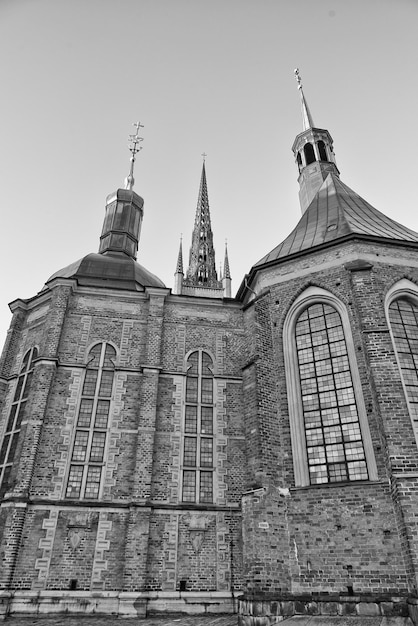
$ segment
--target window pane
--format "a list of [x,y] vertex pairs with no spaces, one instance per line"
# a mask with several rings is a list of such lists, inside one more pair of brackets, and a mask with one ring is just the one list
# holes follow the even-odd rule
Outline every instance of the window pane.
[[201,399],[202,403],[211,404],[213,401],[213,383],[212,379],[202,378],[202,393],[201,391],[202,396]]
[[188,502],[195,502],[196,498],[196,472],[188,470],[183,471],[183,501]]
[[213,434],[213,407],[201,407],[201,433],[206,434]]
[[19,400],[20,398],[23,385],[25,377],[23,376],[19,376],[15,392],[14,399],[13,401],[15,402]]
[[86,483],[85,490],[85,498],[97,499],[99,494],[101,474],[101,468],[92,466],[88,467]]
[[211,358],[207,353],[203,352],[202,355],[202,376],[212,376],[213,374],[213,363]]
[[199,354],[198,352],[194,352],[188,357],[187,364],[187,371],[188,375],[198,375],[198,360]]
[[73,497],[78,498],[80,495],[83,473],[83,466],[71,466],[69,474],[66,496],[69,497]]
[[113,380],[114,374],[112,371],[108,371],[104,370],[102,374],[99,392],[99,395],[103,397],[110,397],[112,392]]
[[5,463],[6,453],[10,439],[10,435],[5,435],[2,446],[0,452],[0,463],[1,465],[4,461]]
[[84,461],[86,458],[86,454],[89,434],[88,431],[77,431],[76,434],[73,450],[72,461]]
[[83,388],[82,393],[83,395],[94,396],[95,392],[98,375],[98,371],[94,370],[87,370],[85,374],[85,379]]
[[[1,481],[0,490],[0,497],[3,497],[5,493],[9,490],[10,486],[10,475],[12,467],[13,466],[9,465],[4,468],[3,475],[3,477]],[[0,474],[1,476],[1,471]]]
[[197,439],[190,437],[185,437],[184,444],[184,465],[194,467],[196,466]]
[[197,403],[198,399],[197,400],[198,386],[198,379],[196,378],[187,377],[186,382],[186,402],[190,402]]
[[106,368],[114,368],[114,366],[116,359],[116,352],[112,345],[107,344],[106,347],[105,351],[103,367]]
[[25,400],[20,403],[19,409],[15,425],[15,429],[19,429],[23,420],[25,416],[27,401]]
[[13,428],[14,424],[14,420],[18,406],[20,405],[16,404],[13,404],[15,405],[12,405],[9,417],[8,423],[6,428],[6,432],[10,432]]
[[110,407],[110,400],[98,400],[95,419],[95,425],[94,423],[95,428],[103,428],[103,429],[107,428],[108,418]]
[[200,448],[200,465],[203,467],[212,467],[213,463],[213,440],[208,438],[202,438]]
[[7,462],[12,463],[15,455],[20,431],[16,431],[13,435],[8,455]]
[[102,348],[102,344],[98,344],[92,348],[89,353],[88,358],[88,366],[98,368],[100,364],[100,359]]
[[200,472],[200,502],[209,503],[213,501],[213,476],[212,472]]
[[185,433],[197,433],[197,406],[186,406],[185,419]]
[[104,455],[105,441],[106,437],[106,433],[98,431],[93,433],[92,443],[90,455],[90,462],[102,462]]
[[83,398],[80,405],[79,415],[77,425],[80,427],[90,427],[91,418],[93,407],[93,399],[89,399]]

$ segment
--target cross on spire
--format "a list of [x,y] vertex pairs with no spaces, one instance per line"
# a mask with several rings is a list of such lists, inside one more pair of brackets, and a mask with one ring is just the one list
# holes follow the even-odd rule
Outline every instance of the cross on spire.
[[136,160],[136,155],[143,147],[138,145],[143,141],[143,138],[139,136],[139,129],[144,127],[139,121],[133,124],[136,130],[135,134],[129,135],[128,140],[128,146],[131,153],[130,164],[130,170],[129,174],[125,180],[125,189],[132,190],[135,182],[133,177],[135,158]]

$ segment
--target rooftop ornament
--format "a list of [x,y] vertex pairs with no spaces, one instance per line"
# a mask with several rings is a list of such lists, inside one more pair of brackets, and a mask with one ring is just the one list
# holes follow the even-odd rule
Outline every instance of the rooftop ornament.
[[138,122],[132,124],[136,129],[136,133],[129,135],[128,140],[128,146],[131,153],[130,164],[131,162],[129,175],[125,178],[125,189],[132,190],[135,182],[133,174],[136,155],[142,148],[139,144],[143,141],[143,138],[139,136],[139,129],[145,127]]

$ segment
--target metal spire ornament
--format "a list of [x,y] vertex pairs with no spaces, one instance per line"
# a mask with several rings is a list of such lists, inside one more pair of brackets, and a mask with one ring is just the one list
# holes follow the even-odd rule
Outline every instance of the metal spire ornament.
[[314,127],[314,123],[306,101],[303,91],[301,76],[298,67],[294,71],[294,72],[298,85],[298,90],[300,91],[302,112],[302,117],[303,129],[304,131]]
[[130,164],[130,171],[128,175],[125,180],[125,189],[132,190],[135,182],[133,174],[136,155],[142,148],[139,144],[143,141],[143,138],[139,136],[139,129],[144,127],[139,121],[132,124],[136,129],[136,133],[129,135],[128,140],[128,146],[131,153]]

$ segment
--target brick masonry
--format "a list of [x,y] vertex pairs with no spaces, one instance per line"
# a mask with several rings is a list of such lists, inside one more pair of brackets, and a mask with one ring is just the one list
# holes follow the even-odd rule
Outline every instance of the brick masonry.
[[[415,251],[376,243],[349,242],[265,269],[255,280],[256,297],[244,305],[236,301],[173,295],[163,287],[134,292],[79,286],[72,280],[58,280],[30,302],[17,301],[2,358],[0,435],[4,432],[21,363],[28,348],[39,348],[27,413],[23,421],[11,483],[0,509],[1,590],[30,598],[32,594],[72,593],[82,602],[91,602],[95,593],[111,599],[103,610],[145,615],[146,605],[163,611],[172,609],[231,610],[237,594],[289,596],[336,593],[409,598],[417,592],[418,558],[418,457],[412,424],[385,315],[385,296],[395,283],[405,278],[418,285],[418,270]],[[336,296],[347,311],[377,471],[377,480],[299,488],[295,481],[283,337],[286,316],[295,299],[312,285]],[[92,345],[108,342],[118,351],[101,490],[98,501],[66,499],[65,493],[87,357]],[[203,505],[183,503],[181,494],[186,358],[194,349],[208,351],[214,362],[215,398],[215,443],[214,502]],[[365,257],[371,267],[356,271],[346,261]]]

